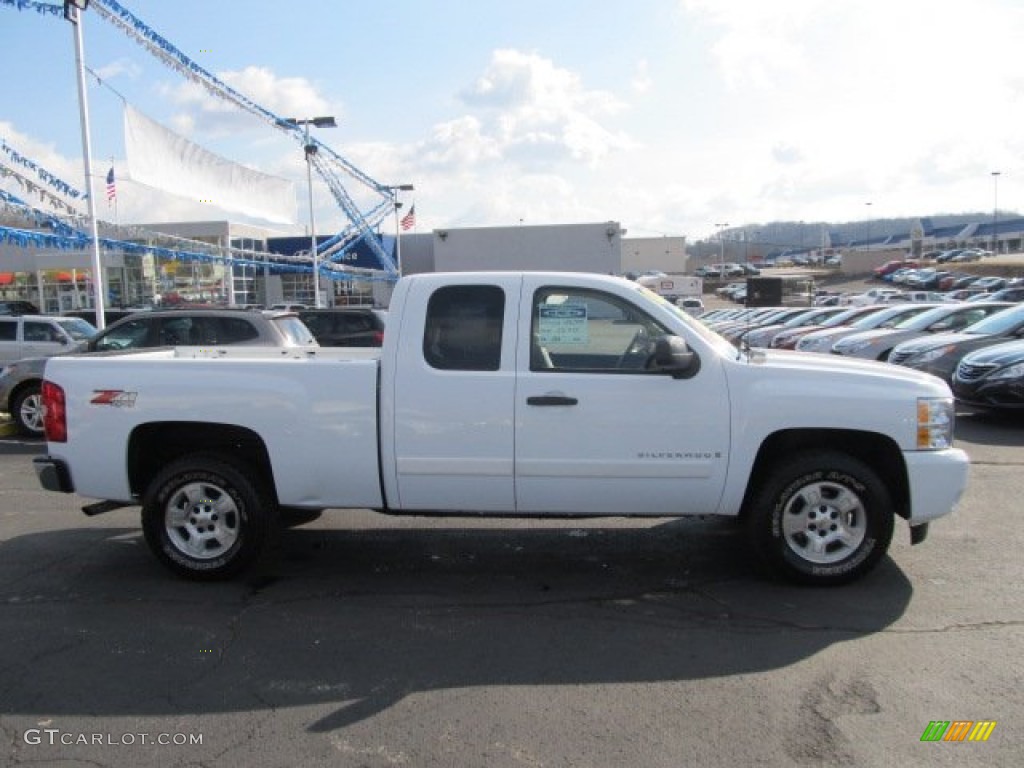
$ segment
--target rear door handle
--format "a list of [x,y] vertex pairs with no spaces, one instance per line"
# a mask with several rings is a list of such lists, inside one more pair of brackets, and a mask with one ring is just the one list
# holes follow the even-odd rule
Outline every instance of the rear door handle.
[[527,398],[527,404],[534,406],[571,406],[579,404],[577,398],[564,396],[544,395],[546,396],[532,396]]

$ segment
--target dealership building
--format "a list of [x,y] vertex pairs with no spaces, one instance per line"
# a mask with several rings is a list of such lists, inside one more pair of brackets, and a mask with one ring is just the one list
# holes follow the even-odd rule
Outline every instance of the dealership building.
[[[269,229],[226,221],[152,223],[99,234],[158,248],[141,252],[107,250],[101,251],[108,306],[141,306],[189,301],[246,305],[267,305],[279,302],[314,304],[312,277],[308,270],[309,236],[286,236]],[[580,224],[436,229],[428,233],[403,233],[397,243],[394,235],[377,234],[379,246],[399,267],[401,274],[448,271],[543,270],[617,274],[653,270],[681,274],[688,268],[684,237],[626,238],[626,230],[616,221]],[[92,306],[92,250],[45,249],[6,243],[0,245],[0,300],[22,299],[32,301],[44,312],[55,313]],[[325,306],[372,303],[386,306],[392,285],[369,244],[360,240],[336,260],[335,279],[321,278],[321,295]],[[167,255],[178,248],[188,256]],[[318,237],[318,245],[328,242],[328,236]]]

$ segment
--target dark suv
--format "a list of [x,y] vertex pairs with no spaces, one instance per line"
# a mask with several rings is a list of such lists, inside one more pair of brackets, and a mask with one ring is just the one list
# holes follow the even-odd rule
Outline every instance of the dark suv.
[[31,302],[20,300],[5,300],[0,302],[0,315],[35,315],[40,314],[39,308]]
[[386,311],[373,309],[349,307],[345,308],[313,309],[300,310],[296,313],[313,334],[319,344],[328,347],[379,347],[383,342],[386,320]]
[[[118,321],[67,353],[96,353],[141,348],[168,346],[244,345],[283,347],[316,346],[317,342],[294,312],[264,312],[224,309],[188,309],[141,312]],[[0,410],[10,413],[19,431],[26,435],[37,436],[42,435],[42,420],[40,390],[46,358],[26,358],[12,363],[0,371]]]

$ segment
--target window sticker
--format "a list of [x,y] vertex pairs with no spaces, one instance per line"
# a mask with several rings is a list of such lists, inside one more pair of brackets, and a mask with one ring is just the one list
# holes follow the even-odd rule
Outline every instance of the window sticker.
[[581,304],[540,305],[538,323],[539,343],[543,345],[561,344],[566,345],[584,345],[588,343],[588,322],[587,305]]

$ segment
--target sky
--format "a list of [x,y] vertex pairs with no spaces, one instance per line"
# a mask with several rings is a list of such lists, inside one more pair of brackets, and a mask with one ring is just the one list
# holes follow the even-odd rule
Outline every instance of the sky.
[[[1024,2],[1017,0],[669,0],[392,0],[386,4],[345,0],[121,0],[121,4],[195,62],[279,117],[335,116],[338,128],[313,129],[317,138],[381,185],[414,184],[400,199],[416,208],[417,232],[454,227],[620,222],[630,237],[709,237],[727,222],[732,228],[776,221],[834,222],[979,211],[1024,211]],[[288,234],[301,234],[309,222],[304,158],[296,142],[211,95],[159,61],[93,10],[86,10],[83,31],[87,78],[94,177],[113,165],[118,179],[117,220],[122,223],[222,219],[265,224],[196,200],[168,195],[131,180],[125,157],[122,116],[125,101],[168,128],[237,163],[296,182],[295,225],[270,227]],[[73,34],[68,21],[0,4],[0,139],[74,186],[84,187]],[[323,183],[313,184],[317,232],[338,231],[347,220]],[[346,180],[346,189],[364,206],[364,188]],[[98,215],[113,221],[104,199]]]

